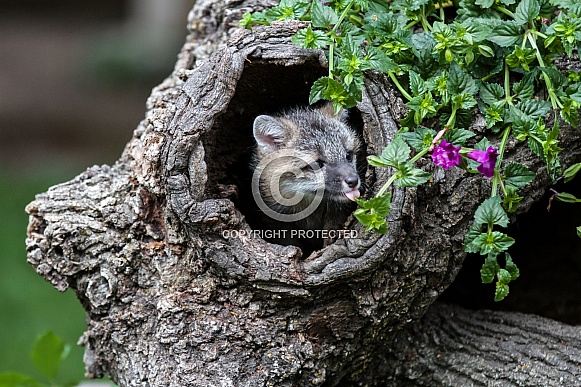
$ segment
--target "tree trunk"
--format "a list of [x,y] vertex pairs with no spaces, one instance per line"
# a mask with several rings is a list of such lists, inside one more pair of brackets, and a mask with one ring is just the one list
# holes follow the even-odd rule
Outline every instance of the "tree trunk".
[[[71,181],[49,189],[26,208],[31,216],[27,240],[28,262],[60,291],[73,288],[87,312],[88,328],[79,342],[84,345],[87,376],[96,378],[106,373],[121,386],[227,386],[380,385],[541,385],[574,385],[580,377],[579,329],[532,316],[486,312],[473,313],[436,304],[425,313],[452,281],[463,262],[462,241],[476,207],[490,190],[489,182],[456,169],[445,172],[427,162],[421,167],[435,174],[432,182],[417,189],[394,189],[386,236],[368,232],[351,218],[346,226],[357,238],[344,238],[305,257],[297,247],[271,244],[252,234],[245,217],[251,209],[246,199],[253,117],[307,102],[311,83],[328,71],[323,52],[297,48],[289,39],[304,23],[286,21],[248,31],[234,26],[245,10],[261,10],[270,1],[198,1],[189,17],[190,33],[172,75],[154,90],[148,101],[146,114],[116,165],[93,167]],[[364,140],[367,154],[378,154],[393,137],[406,108],[382,74],[367,73],[362,101],[350,113]],[[521,162],[540,176],[528,188],[521,208],[526,209],[543,194],[550,181],[541,162],[525,149],[526,143],[510,143],[504,159]],[[562,133],[563,163],[567,165],[581,158],[579,131],[567,127]],[[374,194],[389,177],[391,171],[367,168],[364,178],[368,196]],[[475,116],[474,129],[484,131],[482,117]]]

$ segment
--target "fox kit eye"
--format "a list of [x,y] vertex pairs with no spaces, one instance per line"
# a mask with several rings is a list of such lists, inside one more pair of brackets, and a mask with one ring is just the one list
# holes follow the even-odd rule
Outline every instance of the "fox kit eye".
[[353,153],[354,155],[353,151],[349,150],[350,151],[347,151],[346,155],[346,159],[349,163],[350,162],[353,160]]
[[[308,172],[312,172],[316,169],[322,169],[325,164],[326,163],[322,160],[319,159],[314,162],[304,167],[303,170],[310,171]],[[315,165],[317,166],[315,169]]]

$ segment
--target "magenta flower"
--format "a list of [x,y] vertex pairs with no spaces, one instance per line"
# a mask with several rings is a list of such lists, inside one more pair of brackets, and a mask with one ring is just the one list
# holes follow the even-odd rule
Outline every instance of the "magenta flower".
[[478,150],[474,150],[469,153],[468,157],[480,163],[480,164],[477,168],[478,171],[488,178],[493,178],[497,157],[498,157],[498,152],[496,148],[490,146],[486,151]]
[[461,146],[456,147],[452,144],[447,142],[446,140],[442,140],[438,146],[434,150],[431,156],[435,165],[443,167],[445,170],[449,170],[451,167],[461,164],[462,158],[459,152]]

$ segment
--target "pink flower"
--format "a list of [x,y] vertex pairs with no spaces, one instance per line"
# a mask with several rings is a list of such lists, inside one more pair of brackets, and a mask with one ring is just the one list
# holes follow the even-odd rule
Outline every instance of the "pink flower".
[[498,152],[496,148],[490,146],[486,151],[474,150],[468,154],[468,157],[480,163],[480,164],[477,168],[478,171],[488,178],[493,178],[497,158],[498,156]]
[[451,167],[461,164],[462,158],[459,152],[461,146],[456,147],[452,144],[447,142],[446,140],[442,140],[438,146],[434,150],[431,156],[435,165],[443,167],[445,170],[449,170]]

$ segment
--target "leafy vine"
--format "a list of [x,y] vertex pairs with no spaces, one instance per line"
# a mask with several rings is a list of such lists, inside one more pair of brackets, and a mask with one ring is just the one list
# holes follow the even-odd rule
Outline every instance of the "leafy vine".
[[[503,157],[509,136],[527,142],[530,149],[545,162],[549,176],[555,181],[563,175],[559,157],[560,119],[574,127],[578,127],[578,111],[581,106],[581,76],[573,71],[563,75],[553,64],[558,57],[574,55],[581,42],[581,3],[577,0],[396,0],[389,1],[370,0],[282,0],[278,6],[261,12],[246,13],[239,24],[245,27],[282,20],[310,20],[309,26],[297,32],[292,41],[300,47],[325,50],[329,65],[328,75],[314,82],[310,94],[310,104],[322,99],[333,101],[335,111],[355,106],[362,98],[364,71],[373,70],[385,73],[401,93],[409,110],[395,138],[379,156],[368,156],[369,164],[375,167],[389,167],[395,169],[392,176],[373,198],[357,200],[356,218],[369,230],[386,233],[391,194],[387,192],[392,183],[399,187],[415,187],[430,180],[431,174],[415,167],[414,163],[429,152],[435,165],[448,169],[458,167],[492,180],[490,197],[480,204],[464,241],[464,251],[486,256],[480,275],[484,283],[496,282],[495,300],[500,301],[508,295],[510,282],[519,277],[519,270],[506,250],[516,241],[497,228],[505,228],[509,222],[507,213],[516,211],[522,198],[517,191],[534,180],[536,174],[514,161],[503,166]],[[476,134],[469,130],[474,108],[485,117],[487,129],[501,139],[497,148],[485,137],[470,149],[465,142]],[[581,200],[567,193],[554,193],[557,200],[577,202]],[[581,168],[581,164],[576,164],[565,171],[565,179],[569,181]],[[498,262],[502,254],[504,266]]]

